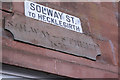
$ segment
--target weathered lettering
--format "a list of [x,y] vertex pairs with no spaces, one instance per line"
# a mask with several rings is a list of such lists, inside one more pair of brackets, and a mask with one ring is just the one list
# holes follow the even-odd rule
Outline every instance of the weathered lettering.
[[[19,40],[25,42],[39,46],[41,46],[46,47],[51,49],[60,51],[65,52],[70,54],[74,54],[74,55],[86,57],[91,59],[96,60],[96,56],[101,54],[99,48],[99,46],[95,43],[93,42],[92,38],[83,34],[82,34],[68,30],[67,30],[63,28],[57,27],[55,28],[53,25],[47,24],[43,22],[37,21],[30,18],[26,18],[23,16],[22,16],[15,14],[14,16],[6,19],[5,29],[6,29],[12,32],[14,36],[15,40]],[[15,20],[18,19],[20,20]]]

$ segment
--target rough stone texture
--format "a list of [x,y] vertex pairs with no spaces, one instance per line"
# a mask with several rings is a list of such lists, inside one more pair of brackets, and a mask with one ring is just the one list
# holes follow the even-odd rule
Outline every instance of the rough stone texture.
[[117,16],[118,22],[118,35],[119,33],[118,38],[118,59],[119,57],[118,61],[119,59],[118,64],[118,68],[119,76],[119,80],[120,80],[120,1],[118,4],[118,12],[116,18]]
[[[2,9],[7,11],[9,11],[7,12],[12,11],[13,5],[12,7],[12,2],[2,2]],[[1,9],[1,8],[0,7],[0,9]]]
[[[93,61],[84,58],[66,54],[60,52],[54,51],[39,47],[23,43],[16,41],[14,41],[11,33],[5,30],[3,25],[3,63],[5,63],[24,67],[39,70],[70,77],[79,78],[117,78],[118,76],[118,30],[117,11],[117,3],[81,3],[49,3],[45,2],[47,3],[40,3],[42,4],[49,7],[65,12],[78,17],[83,20],[82,21],[82,25],[86,25],[86,27],[83,27],[86,34],[87,35],[91,36],[98,45],[99,43],[100,48],[102,52],[102,55],[97,57],[97,61]],[[11,3],[13,4],[12,8],[13,7],[12,12],[15,13],[24,15],[24,9],[22,1],[21,3]],[[3,7],[3,9],[8,10],[9,10],[9,8]],[[4,13],[3,15],[5,17],[6,17]],[[6,13],[8,12],[3,12]]]
[[43,48],[36,47],[22,43],[16,43],[18,42],[11,40],[13,39],[8,40],[3,38],[3,43],[5,42],[7,43],[3,44],[3,62],[9,64],[25,67],[44,71],[61,75],[77,78],[105,78],[103,77],[110,78],[114,78],[118,77],[117,74],[117,67],[116,67],[112,65],[107,64],[103,64],[92,61],[86,59],[73,56],[69,55],[54,51],[45,49]]

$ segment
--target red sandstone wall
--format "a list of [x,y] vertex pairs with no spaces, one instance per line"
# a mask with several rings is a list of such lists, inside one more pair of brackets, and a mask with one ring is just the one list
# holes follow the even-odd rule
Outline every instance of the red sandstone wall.
[[13,37],[9,31],[4,30],[4,19],[8,16],[10,16],[16,14],[24,15],[24,7],[23,2],[12,2],[10,3],[3,3],[3,7],[2,9],[3,11],[0,10],[3,14],[2,15],[3,23],[2,27],[3,37],[2,35],[3,42],[3,46],[2,44],[3,50],[3,63],[15,65],[19,66],[48,72],[60,75],[76,78],[117,78],[118,76],[118,19],[117,21],[118,15],[117,17],[118,8],[117,3],[111,3],[113,2],[107,3],[104,2],[100,3],[95,3],[89,2],[86,3],[82,2],[76,3],[66,2],[68,3],[61,2],[47,3],[49,2],[43,3],[38,3],[67,13],[79,17],[82,21],[83,29],[85,33],[93,38],[95,42],[100,45],[100,47],[102,54],[101,56],[98,56],[96,61],[92,61],[81,57],[77,57],[72,55],[66,54],[60,52],[54,51],[31,45],[16,41],[13,40]]

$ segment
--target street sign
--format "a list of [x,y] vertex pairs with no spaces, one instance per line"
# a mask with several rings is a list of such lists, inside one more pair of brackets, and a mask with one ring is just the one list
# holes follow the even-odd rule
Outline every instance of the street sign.
[[71,30],[78,32],[83,33],[81,25],[80,19],[74,16],[67,14],[51,8],[49,8],[39,4],[31,2],[32,1],[26,1],[24,2],[25,16],[38,20],[51,24],[56,25],[55,27],[58,26]]
[[62,51],[61,52],[74,55],[79,56],[85,57],[94,60],[96,60],[96,56],[101,54],[99,47],[93,40],[91,37],[84,34],[66,29],[65,28],[57,27],[54,25],[48,24],[44,22],[37,20],[31,19],[33,18],[25,17],[24,15],[20,15],[14,14],[14,16],[6,18],[5,25],[5,29],[9,30],[13,35],[15,40],[18,40],[23,42],[28,43],[41,47],[41,46],[46,48],[58,51]]

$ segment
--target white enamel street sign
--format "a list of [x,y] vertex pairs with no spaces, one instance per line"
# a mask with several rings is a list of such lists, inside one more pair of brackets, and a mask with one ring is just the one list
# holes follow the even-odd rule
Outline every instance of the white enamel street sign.
[[48,23],[58,26],[71,30],[78,32],[83,33],[81,25],[80,19],[74,16],[72,16],[68,14],[55,10],[51,8],[46,7],[42,5],[28,1],[25,1],[24,4],[25,12],[25,16],[38,20]]

